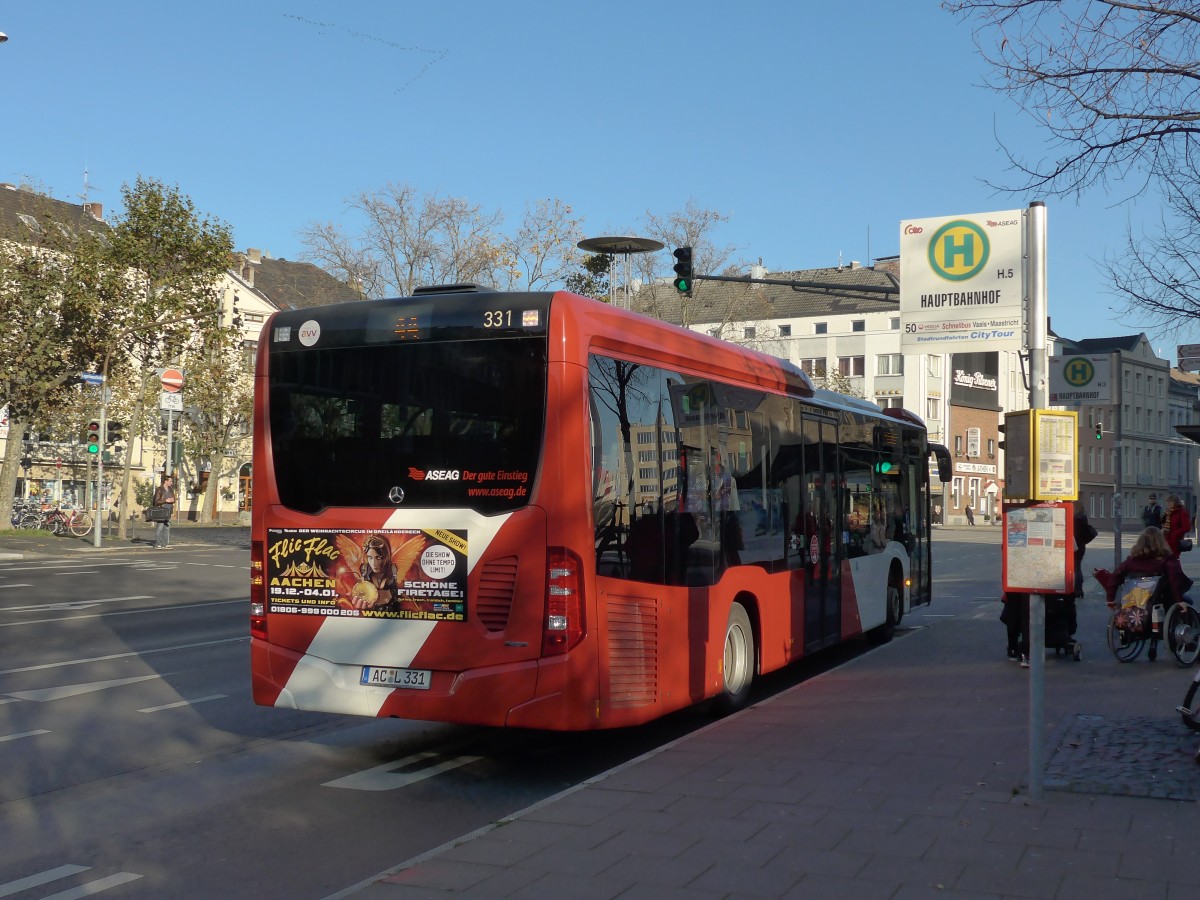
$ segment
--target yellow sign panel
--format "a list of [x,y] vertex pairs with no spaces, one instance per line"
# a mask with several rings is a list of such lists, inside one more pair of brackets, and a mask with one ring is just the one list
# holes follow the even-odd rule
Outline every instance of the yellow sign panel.
[[1026,410],[1005,415],[1005,497],[1018,499],[1065,501],[1078,499],[1078,444],[1077,413],[1069,411],[1049,410]]

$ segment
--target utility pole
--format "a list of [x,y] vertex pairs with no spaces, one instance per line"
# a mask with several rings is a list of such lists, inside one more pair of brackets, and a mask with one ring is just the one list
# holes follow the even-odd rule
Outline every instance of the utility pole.
[[[1047,211],[1043,201],[1033,201],[1028,208],[1026,223],[1026,246],[1028,301],[1028,347],[1030,362],[1029,409],[1044,409],[1047,404],[1046,360],[1048,303],[1046,254],[1047,238]],[[1029,601],[1029,659],[1030,665],[1029,784],[1031,800],[1042,799],[1044,762],[1045,636],[1045,607],[1043,594],[1033,593]]]

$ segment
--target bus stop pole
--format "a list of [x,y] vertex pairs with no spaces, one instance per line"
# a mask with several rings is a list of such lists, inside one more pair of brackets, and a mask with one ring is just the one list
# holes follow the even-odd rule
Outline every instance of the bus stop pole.
[[[1047,231],[1047,211],[1043,201],[1034,201],[1029,205],[1026,223],[1028,311],[1027,332],[1030,365],[1029,404],[1031,409],[1045,409],[1048,395],[1046,353],[1048,322],[1046,247]],[[1032,800],[1040,801],[1043,795],[1045,670],[1045,611],[1043,594],[1034,593],[1030,598],[1029,632],[1029,795]]]

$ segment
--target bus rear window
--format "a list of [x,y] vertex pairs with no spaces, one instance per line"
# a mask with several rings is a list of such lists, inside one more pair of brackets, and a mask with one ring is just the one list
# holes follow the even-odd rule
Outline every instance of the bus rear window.
[[497,513],[526,505],[537,469],[545,412],[546,338],[530,338],[317,348],[271,352],[268,369],[271,449],[277,486],[282,504],[301,512],[316,512],[328,507],[468,507],[483,513]]

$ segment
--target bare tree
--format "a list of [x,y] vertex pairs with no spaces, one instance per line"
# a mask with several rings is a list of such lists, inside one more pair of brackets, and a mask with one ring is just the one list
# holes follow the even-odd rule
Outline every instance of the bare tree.
[[[736,249],[732,245],[718,246],[712,236],[714,229],[729,219],[728,215],[713,209],[700,206],[690,198],[682,209],[662,215],[647,210],[640,232],[665,244],[667,249],[661,254],[641,254],[634,257],[634,264],[645,282],[653,282],[658,276],[660,264],[669,272],[674,262],[671,252],[679,247],[688,246],[693,247],[693,272],[699,275],[717,273],[728,274],[741,272],[741,267],[730,263]],[[653,291],[645,294],[652,302],[652,306],[644,310],[647,314],[661,317],[661,311],[654,307],[659,298],[659,292]],[[693,297],[702,295],[706,284],[699,280],[692,290]],[[687,301],[684,305],[684,325],[688,324]]]
[[1162,192],[1166,205],[1159,235],[1137,236],[1130,229],[1125,250],[1104,263],[1118,293],[1125,297],[1129,311],[1151,315],[1168,328],[1200,318],[1200,283],[1194,262],[1200,252],[1198,137],[1200,133],[1200,3],[1190,0],[956,0],[943,4],[951,13],[975,20],[975,41],[994,71],[988,86],[1013,98],[1047,132],[1046,155],[1032,159],[1004,148],[1020,183],[1005,188],[1014,191],[1041,190],[1057,196],[1078,196],[1088,188],[1119,185],[1129,199],[1152,187]]
[[363,216],[366,222],[360,235],[350,235],[334,223],[311,223],[300,232],[305,257],[358,289],[367,298],[410,294],[420,285],[468,282],[492,283],[501,260],[503,240],[499,234],[500,213],[487,213],[463,198],[420,195],[412,185],[390,183],[378,192],[364,191],[349,200],[349,207]]
[[554,285],[564,284],[571,275],[577,272],[582,253],[575,246],[583,236],[582,219],[574,216],[572,208],[558,199],[544,199],[526,207],[522,222],[515,236],[504,241],[501,274],[507,289],[539,290]]
[[973,36],[983,55],[996,71],[988,84],[1000,93],[1010,95],[1048,131],[1050,155],[1042,160],[1024,160],[1008,154],[1028,188],[1045,189],[1056,195],[1077,194],[1089,187],[1133,174],[1165,175],[1183,169],[1194,172],[1193,144],[1200,128],[1200,61],[1196,57],[1200,7],[1194,0],[1054,0],[957,0],[944,4],[953,13],[979,21]]

